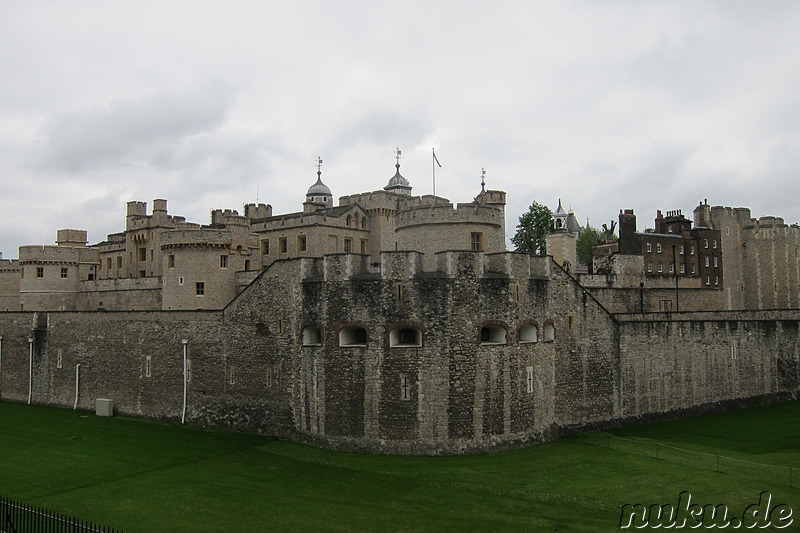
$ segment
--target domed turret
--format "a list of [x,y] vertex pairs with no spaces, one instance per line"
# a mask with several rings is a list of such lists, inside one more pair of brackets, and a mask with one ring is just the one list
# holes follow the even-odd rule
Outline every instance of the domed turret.
[[396,154],[397,159],[396,168],[396,174],[389,180],[388,184],[384,188],[385,191],[409,195],[412,188],[408,180],[401,175],[399,170],[400,168],[399,160],[401,153],[400,149],[397,147]]
[[307,197],[323,196],[324,197],[332,197],[331,189],[321,181],[321,172],[318,172],[318,178],[314,185],[309,188],[307,192]]
[[321,158],[318,158],[317,163],[318,169],[317,176],[317,180],[308,190],[306,194],[306,200],[304,204],[304,211],[308,212],[320,209],[328,208],[333,206],[332,195],[331,189],[321,181],[321,166],[322,162]]

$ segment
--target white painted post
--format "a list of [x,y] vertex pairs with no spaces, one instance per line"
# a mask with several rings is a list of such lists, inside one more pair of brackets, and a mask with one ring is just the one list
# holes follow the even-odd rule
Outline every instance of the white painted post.
[[183,399],[182,410],[181,423],[184,424],[185,420],[187,400],[188,375],[187,360],[188,340],[183,338],[182,342],[183,348]]

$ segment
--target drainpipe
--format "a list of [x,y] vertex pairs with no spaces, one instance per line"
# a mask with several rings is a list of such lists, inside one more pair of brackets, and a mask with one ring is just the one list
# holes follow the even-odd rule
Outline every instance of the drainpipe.
[[76,365],[75,376],[75,397],[73,409],[76,411],[79,397],[79,383],[80,367],[80,363]]
[[28,338],[29,346],[29,374],[28,393],[27,404],[31,404],[32,394],[32,368],[33,350],[33,346],[34,338]]
[[187,401],[188,369],[187,360],[188,340],[184,339],[182,340],[183,350],[183,400],[181,422],[183,425],[185,422],[186,409]]

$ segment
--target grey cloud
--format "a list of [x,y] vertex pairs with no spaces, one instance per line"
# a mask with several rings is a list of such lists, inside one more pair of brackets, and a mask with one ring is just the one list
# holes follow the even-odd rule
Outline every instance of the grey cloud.
[[213,82],[184,93],[161,92],[138,99],[118,99],[103,107],[97,107],[65,113],[46,122],[41,131],[42,142],[39,147],[39,160],[45,167],[77,172],[93,168],[118,165],[148,164],[154,152],[161,150],[181,139],[194,134],[211,131],[224,122],[233,99],[232,94],[222,83]]

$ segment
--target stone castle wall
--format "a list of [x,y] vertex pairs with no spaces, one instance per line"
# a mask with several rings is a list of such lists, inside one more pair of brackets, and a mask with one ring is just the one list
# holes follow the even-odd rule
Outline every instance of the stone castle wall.
[[[267,433],[336,448],[385,453],[460,453],[502,449],[553,438],[563,431],[708,408],[725,402],[794,396],[798,389],[798,312],[679,313],[613,316],[549,258],[510,253],[443,252],[436,255],[436,270],[425,269],[423,256],[415,252],[385,252],[379,269],[365,256],[350,254],[279,261],[264,271],[223,311],[71,312],[0,312],[0,398],[27,402],[29,377],[31,402],[73,407],[78,364],[78,408],[93,409],[95,398],[114,398],[117,413],[180,421],[183,408],[183,340],[187,340],[188,372],[186,419],[188,423]],[[398,342],[400,330],[419,335],[410,342]]]
[[21,310],[19,293],[20,289],[21,273],[21,269],[18,260],[12,260],[0,259],[0,311],[16,311]]

